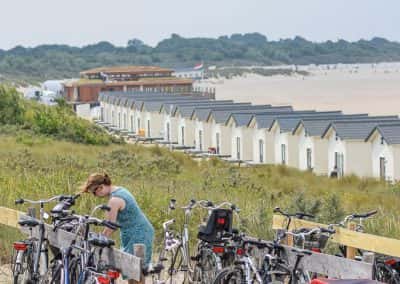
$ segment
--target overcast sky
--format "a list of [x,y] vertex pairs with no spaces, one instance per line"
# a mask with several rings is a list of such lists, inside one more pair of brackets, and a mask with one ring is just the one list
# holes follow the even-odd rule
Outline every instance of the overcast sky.
[[1,0],[0,33],[0,49],[8,49],[17,45],[34,46],[41,44],[65,44],[80,46],[105,40],[117,45],[126,45],[128,39],[138,38],[153,46],[173,33],[186,37],[215,37],[237,33],[260,32],[272,40],[292,37],[299,35],[313,41],[336,40],[340,38],[352,41],[362,38],[367,39],[377,36],[400,42],[400,0],[246,0],[203,0],[199,1],[185,0],[115,0],[111,1],[97,0]]

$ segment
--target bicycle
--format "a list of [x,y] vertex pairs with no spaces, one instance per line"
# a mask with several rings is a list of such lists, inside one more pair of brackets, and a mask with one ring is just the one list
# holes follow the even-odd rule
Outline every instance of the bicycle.
[[[357,232],[363,233],[364,231],[363,221],[369,218],[374,215],[379,211],[375,210],[374,210],[366,213],[354,213],[347,216],[341,221],[340,222],[336,224],[331,224],[327,227],[332,228],[336,226],[344,228],[347,228],[347,224],[351,222],[352,220],[357,219],[358,219],[358,223],[357,223],[355,228],[353,229]],[[337,256],[347,257],[347,247],[343,245],[340,245],[339,249],[342,254]],[[356,255],[356,260],[361,260],[363,252],[359,249],[357,251],[359,254],[358,258]]]
[[[85,282],[87,278],[88,267],[92,270],[96,267],[96,273],[106,269],[100,268],[99,264],[94,259],[94,250],[90,250],[92,246],[99,247],[101,252],[104,247],[109,247],[115,244],[113,241],[101,236],[93,235],[90,231],[90,225],[103,226],[115,230],[119,228],[118,224],[108,221],[92,217],[97,210],[102,210],[109,211],[110,207],[103,205],[97,205],[92,211],[90,215],[81,216],[79,215],[68,215],[66,216],[62,214],[64,210],[52,210],[52,213],[62,215],[55,226],[53,230],[64,229],[67,224],[67,228],[75,232],[75,237],[69,247],[61,248],[60,252],[61,256],[57,258],[53,267],[53,276],[52,283],[74,284],[77,283],[79,284]],[[72,253],[74,249],[80,251],[79,256]],[[77,240],[80,235],[82,239],[78,243]]]
[[194,280],[201,283],[210,283],[215,277],[218,271],[222,270],[223,268],[232,264],[235,252],[234,245],[228,245],[229,241],[235,239],[239,232],[235,229],[232,229],[233,213],[237,214],[241,211],[237,206],[229,202],[223,202],[219,205],[215,205],[210,201],[203,200],[199,202],[199,206],[208,211],[208,216],[206,225],[202,225],[199,227],[198,236],[199,242],[197,246],[197,255],[191,258],[195,261]]
[[[143,273],[145,276],[150,275],[152,276],[152,284],[164,284],[168,283],[173,284],[173,278],[177,271],[174,268],[173,260],[177,249],[181,246],[181,241],[175,237],[175,233],[168,228],[174,223],[175,223],[175,219],[171,219],[163,223],[162,227],[164,232],[163,247],[159,254],[158,260],[155,266],[144,270]],[[165,267],[164,263],[169,260],[170,261],[170,265],[167,270],[167,275],[165,280],[162,273]],[[167,254],[170,255],[168,259]]]
[[[48,283],[49,279],[48,270],[48,242],[45,236],[45,224],[44,220],[48,218],[48,214],[44,210],[44,204],[57,200],[61,201],[69,197],[68,196],[58,195],[45,200],[39,200],[35,201],[27,199],[19,199],[15,201],[16,206],[26,203],[40,206],[39,219],[38,221],[32,218],[24,220],[21,220],[17,223],[22,227],[27,227],[30,232],[30,238],[20,241],[14,242],[13,247],[14,249],[12,265],[13,279],[13,283]],[[33,229],[39,226],[39,238],[33,237]]]
[[[292,270],[290,268],[286,261],[282,256],[283,247],[279,245],[280,239],[276,239],[272,242],[245,237],[242,236],[242,244],[237,248],[236,258],[233,267],[228,267],[223,269],[218,273],[213,282],[215,284],[251,284],[255,283],[264,284],[273,283],[277,281],[294,284],[301,283],[308,283],[306,278],[304,277],[305,273],[299,267],[302,258],[306,255],[311,255],[311,251],[295,248],[291,249],[296,253],[296,261]],[[265,254],[263,262],[260,268],[255,265],[248,253],[248,245],[257,247],[258,249],[268,248],[269,253]]]

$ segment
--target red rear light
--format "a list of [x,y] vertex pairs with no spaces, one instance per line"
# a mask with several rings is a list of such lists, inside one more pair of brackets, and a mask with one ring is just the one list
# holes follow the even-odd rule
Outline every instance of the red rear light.
[[118,279],[120,277],[120,273],[117,271],[113,270],[109,270],[107,273],[108,277],[112,279]]
[[12,244],[14,245],[13,246],[15,250],[20,251],[26,251],[27,249],[27,244],[22,242],[16,242]]
[[395,264],[396,264],[396,260],[394,259],[389,259],[385,261],[385,264],[391,266]]
[[214,246],[212,250],[213,250],[214,253],[218,253],[221,254],[225,252],[225,248],[223,247]]
[[110,284],[110,280],[106,277],[102,276],[98,276],[100,277],[97,277],[98,283],[103,284]]
[[321,249],[319,248],[311,248],[311,250],[312,252],[321,253]]
[[217,222],[219,225],[224,225],[225,223],[225,219],[223,218],[219,218],[218,217]]
[[245,254],[245,250],[242,248],[238,248],[236,252],[238,256],[239,255],[241,256]]
[[310,283],[311,284],[328,284],[328,281],[324,281],[324,279],[315,278],[317,279],[313,279]]

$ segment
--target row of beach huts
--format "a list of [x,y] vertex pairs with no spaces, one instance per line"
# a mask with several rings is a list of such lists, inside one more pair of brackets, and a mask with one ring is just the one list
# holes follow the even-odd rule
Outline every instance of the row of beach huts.
[[366,114],[344,114],[340,111],[295,110],[290,106],[254,105],[250,103],[236,103],[231,100],[213,100],[202,97],[179,94],[161,93],[119,92],[102,92],[99,97],[100,105],[100,119],[98,123],[119,134],[143,142],[156,142],[201,157],[218,157],[230,162],[252,165],[263,164],[282,164],[302,170],[308,170],[320,175],[341,176],[354,174],[361,177],[374,177],[392,181],[400,181],[400,121],[398,116],[370,116]]

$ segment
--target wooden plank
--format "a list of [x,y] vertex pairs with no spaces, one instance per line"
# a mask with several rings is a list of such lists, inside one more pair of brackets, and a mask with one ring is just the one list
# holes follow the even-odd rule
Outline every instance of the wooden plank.
[[[341,257],[319,253],[314,253],[309,256],[304,256],[301,262],[300,266],[307,271],[314,272],[319,274],[326,275],[330,278],[341,279],[372,279],[372,272],[373,268],[372,264],[359,261],[352,260]],[[292,248],[288,246],[284,246],[286,256],[288,257],[289,264],[293,267],[296,260],[296,253],[292,251]]]
[[[400,257],[400,240],[379,236],[363,233],[358,232],[339,227],[335,227],[336,232],[331,238],[332,241],[337,243],[351,247],[397,257]],[[293,218],[290,226],[290,230],[298,228],[304,228],[327,227],[327,225],[309,221],[298,219]],[[273,215],[273,221],[272,228],[276,230],[276,229],[280,229],[285,228],[286,222],[286,218],[281,215]]]
[[[129,279],[140,280],[141,272],[141,262],[140,258],[130,254],[126,253],[114,248],[109,249],[105,248],[102,254],[102,259],[111,265],[121,270],[125,276]],[[51,245],[56,247],[61,248],[69,247],[75,236],[74,234],[61,230],[53,231],[53,226],[46,224],[45,227],[46,233],[46,237]],[[20,219],[26,219],[30,217],[21,212],[17,211]],[[39,232],[38,228],[34,228],[32,231],[33,236],[39,237]],[[26,234],[28,234],[31,232],[26,228],[21,228],[21,231]],[[16,216],[15,212],[13,216]]]
[[0,206],[0,224],[6,225],[15,228],[19,228],[18,221],[19,220],[21,215],[24,215],[24,213],[16,210],[3,207]]

